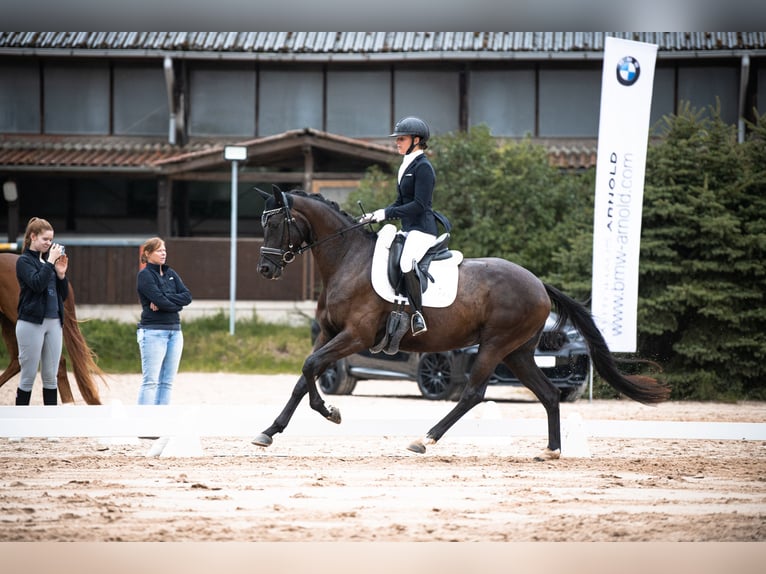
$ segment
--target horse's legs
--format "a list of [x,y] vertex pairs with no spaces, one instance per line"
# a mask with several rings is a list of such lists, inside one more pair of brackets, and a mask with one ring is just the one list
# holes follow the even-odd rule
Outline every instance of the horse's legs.
[[459,400],[453,409],[433,427],[429,430],[423,439],[417,439],[408,446],[408,450],[421,454],[425,453],[427,444],[434,444],[464,415],[483,400],[486,391],[487,381],[497,364],[497,356],[493,353],[482,353],[481,347],[472,368],[469,380]]
[[510,354],[505,358],[504,362],[526,387],[530,389],[541,402],[547,413],[548,429],[548,446],[537,459],[558,459],[560,456],[561,442],[559,402],[560,392],[550,381],[535,363],[534,358],[534,351],[522,348]]
[[342,332],[325,344],[325,340],[321,334],[315,344],[315,350],[309,355],[304,363],[301,376],[294,389],[290,398],[280,414],[271,426],[252,440],[253,444],[266,447],[273,443],[272,436],[285,429],[302,398],[308,393],[310,406],[328,420],[337,424],[341,422],[340,412],[336,407],[326,405],[316,386],[316,378],[323,373],[331,363],[354,352],[360,351],[361,343],[356,343],[355,347],[349,349],[349,342],[354,338],[349,332]]
[[71,389],[67,374],[66,361],[63,354],[60,359],[57,374],[57,384],[61,399],[63,404],[70,404],[74,403],[74,398]]
[[306,383],[305,377],[301,376],[295,386],[287,403],[272,425],[253,439],[252,443],[258,446],[269,447],[273,441],[273,435],[281,432],[285,429],[302,399],[308,391],[308,387]]
[[18,359],[18,345],[15,334],[14,323],[3,315],[0,315],[0,328],[2,332],[2,336],[9,354],[10,360],[9,364],[0,376],[0,387],[8,381],[20,372],[20,365]]

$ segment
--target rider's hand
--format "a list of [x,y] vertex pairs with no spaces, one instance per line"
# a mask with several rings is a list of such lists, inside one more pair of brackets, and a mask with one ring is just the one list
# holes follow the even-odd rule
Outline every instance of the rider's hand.
[[385,209],[379,209],[374,212],[373,213],[373,220],[376,222],[381,222],[386,220],[386,218]]
[[363,215],[359,220],[361,223],[372,222],[370,223],[384,221],[386,218],[385,209],[379,209],[371,213]]

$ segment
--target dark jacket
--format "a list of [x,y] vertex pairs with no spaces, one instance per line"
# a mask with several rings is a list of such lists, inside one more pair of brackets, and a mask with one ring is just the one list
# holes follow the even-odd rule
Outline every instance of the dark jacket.
[[435,183],[435,171],[425,154],[420,154],[410,163],[397,186],[398,194],[396,201],[392,204],[385,208],[386,219],[400,219],[402,231],[417,230],[437,236],[436,220],[432,207],[432,200]]
[[[162,266],[163,275],[160,275],[160,266],[148,263],[137,275],[137,290],[140,302],[142,306],[141,320],[137,327],[148,329],[180,330],[180,318],[179,311],[192,301],[191,293],[182,281],[179,275],[167,265]],[[150,307],[153,302],[160,310],[152,311]]]
[[27,248],[19,257],[16,264],[16,272],[20,290],[18,309],[18,319],[42,325],[44,319],[48,294],[47,290],[52,275],[55,279],[58,304],[58,315],[63,327],[64,309],[64,302],[68,296],[68,278],[59,279],[53,265],[47,262],[40,261],[40,253]]

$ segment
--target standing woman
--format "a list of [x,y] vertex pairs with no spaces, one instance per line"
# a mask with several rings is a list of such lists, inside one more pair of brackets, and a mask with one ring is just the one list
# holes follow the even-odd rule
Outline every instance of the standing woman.
[[44,405],[57,405],[57,372],[62,350],[64,310],[64,301],[68,295],[68,280],[66,276],[68,261],[63,245],[53,243],[54,231],[50,223],[44,219],[33,217],[28,222],[24,237],[23,252],[17,260],[16,271],[20,289],[16,334],[19,350],[20,378],[15,405],[29,405],[34,382],[39,366],[42,380]]
[[449,232],[449,222],[443,215],[433,211],[432,202],[435,183],[435,171],[424,153],[431,132],[425,121],[416,117],[406,117],[396,123],[391,137],[395,137],[397,151],[404,157],[398,172],[397,199],[387,207],[361,217],[359,221],[380,222],[392,219],[401,219],[401,229],[397,232],[406,236],[400,261],[400,266],[409,301],[414,311],[411,320],[412,333],[416,336],[426,332],[427,328],[423,315],[422,302],[422,288],[416,266],[428,249],[433,245],[437,235],[437,218]]
[[137,340],[141,354],[142,372],[142,383],[138,398],[138,405],[169,405],[173,383],[178,370],[183,349],[183,337],[179,312],[192,301],[191,293],[182,281],[179,275],[165,263],[167,255],[164,241],[157,236],[146,240],[141,249],[140,259],[146,266],[137,274],[137,291],[142,308],[141,319],[137,327]]

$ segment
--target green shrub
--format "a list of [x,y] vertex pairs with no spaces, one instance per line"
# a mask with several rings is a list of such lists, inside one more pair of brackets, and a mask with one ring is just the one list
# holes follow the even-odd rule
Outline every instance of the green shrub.
[[[299,374],[305,359],[311,351],[310,330],[308,323],[304,326],[291,326],[261,322],[256,319],[237,320],[235,327],[235,335],[230,335],[228,317],[221,313],[212,317],[197,319],[183,323],[184,348],[180,371],[276,374],[282,373]],[[121,323],[115,320],[89,320],[80,322],[80,328],[88,344],[97,356],[97,363],[106,373],[141,373],[140,355],[136,339],[136,326],[131,323]],[[5,345],[0,345],[0,363],[4,367],[9,359]]]

